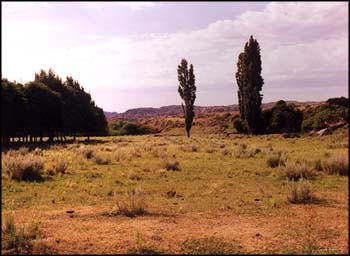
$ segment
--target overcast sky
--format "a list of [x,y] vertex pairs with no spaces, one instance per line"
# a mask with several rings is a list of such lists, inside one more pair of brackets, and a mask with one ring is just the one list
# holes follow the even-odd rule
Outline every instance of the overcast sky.
[[2,77],[24,83],[34,79],[34,73],[51,67],[63,80],[68,75],[79,81],[86,91],[90,92],[97,105],[108,111],[122,112],[130,108],[143,107],[156,107],[182,103],[177,91],[177,66],[183,57],[193,64],[196,77],[197,95],[195,105],[220,105],[237,104],[237,86],[235,78],[237,58],[251,34],[257,39],[261,48],[263,76],[265,83],[262,90],[263,102],[280,100],[317,101],[335,97],[348,95],[348,2],[342,2],[80,2],[2,2]]

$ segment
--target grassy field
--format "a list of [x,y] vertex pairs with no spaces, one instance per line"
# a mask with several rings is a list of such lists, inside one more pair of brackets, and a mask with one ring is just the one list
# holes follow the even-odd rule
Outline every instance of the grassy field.
[[[190,139],[178,134],[94,138],[90,143],[79,142],[26,149],[2,151],[2,253],[24,252],[45,253],[109,254],[114,253],[186,253],[237,253],[241,254],[254,253],[332,253],[348,253],[349,232],[348,213],[348,174],[339,176],[338,172],[348,172],[348,129],[339,129],[334,135],[321,137],[282,138],[278,135],[229,137],[221,135],[202,135],[196,132]],[[11,162],[24,160],[43,161],[43,166],[36,164],[42,171],[41,178],[33,181],[17,180],[14,174],[10,177]],[[299,175],[305,177],[297,181],[289,180],[288,176],[298,179]]]

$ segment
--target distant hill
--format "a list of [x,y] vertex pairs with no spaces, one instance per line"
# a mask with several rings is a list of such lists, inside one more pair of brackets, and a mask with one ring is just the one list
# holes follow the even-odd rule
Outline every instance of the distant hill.
[[104,116],[105,114],[106,119],[108,119],[117,115],[119,113],[115,112],[110,112],[104,111]]
[[[182,105],[170,105],[168,106],[163,106],[159,108],[138,108],[130,109],[122,113],[110,112],[105,112],[106,118],[110,121],[115,120],[119,120],[136,121],[142,119],[152,118],[159,117],[172,117],[178,116],[183,114]],[[194,109],[196,115],[210,115],[215,113],[219,113],[238,112],[238,107],[237,103],[232,105],[222,106],[195,106]],[[294,104],[297,106],[314,105],[322,102],[305,102],[291,101],[287,101],[288,104]],[[263,109],[271,108],[276,102],[270,102],[268,103],[263,103],[262,106]]]

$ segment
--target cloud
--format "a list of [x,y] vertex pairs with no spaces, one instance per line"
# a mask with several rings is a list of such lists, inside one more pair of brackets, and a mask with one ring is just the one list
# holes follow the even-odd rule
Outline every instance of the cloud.
[[153,2],[141,2],[131,1],[129,2],[116,2],[116,4],[125,6],[129,7],[132,11],[136,11],[155,6],[155,3]]
[[[24,34],[18,35],[17,29],[4,25],[3,43],[4,47],[3,65],[4,75],[24,69],[23,76],[30,70],[31,79],[33,75],[32,66],[37,69],[52,67],[60,76],[72,75],[91,92],[101,95],[103,90],[111,92],[109,98],[114,98],[117,103],[104,102],[103,97],[99,98],[101,104],[109,104],[109,110],[114,103],[118,106],[118,101],[136,105],[139,101],[125,100],[125,88],[134,92],[151,90],[156,95],[158,87],[173,90],[176,98],[177,77],[176,68],[184,56],[194,66],[199,97],[195,103],[205,105],[213,95],[218,95],[217,101],[219,105],[237,103],[236,93],[237,89],[235,77],[237,59],[251,33],[258,41],[261,48],[263,75],[265,82],[263,89],[264,102],[293,96],[306,98],[305,94],[310,93],[309,98],[317,98],[317,93],[324,96],[325,90],[336,95],[347,94],[348,54],[348,5],[344,2],[274,2],[268,4],[263,11],[248,11],[233,19],[219,20],[202,29],[181,31],[176,33],[152,34],[145,34],[126,37],[107,37],[102,34],[80,34],[83,43],[75,46],[50,48],[57,40],[58,35],[67,36],[61,31],[55,31],[39,24],[21,30]],[[144,2],[120,2],[112,4],[125,5],[133,9],[152,7],[154,3]],[[88,3],[96,9],[108,3]],[[179,102],[169,101],[170,105]],[[224,90],[221,95],[217,90]]]

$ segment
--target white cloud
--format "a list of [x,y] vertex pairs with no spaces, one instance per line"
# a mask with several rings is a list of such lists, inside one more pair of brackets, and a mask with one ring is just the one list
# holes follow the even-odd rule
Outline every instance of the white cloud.
[[155,3],[153,2],[144,2],[131,1],[127,2],[116,2],[116,4],[121,5],[123,5],[129,7],[132,11],[136,11],[155,6]]
[[[212,94],[217,87],[232,88],[232,101],[221,104],[231,104],[236,97],[235,76],[237,58],[252,33],[260,44],[265,85],[263,90],[270,92],[264,96],[268,102],[271,97],[271,88],[286,88],[286,95],[298,95],[298,84],[322,89],[326,86],[335,86],[339,92],[339,86],[344,86],[344,92],[347,91],[348,55],[348,3],[328,3],[314,2],[310,3],[294,2],[273,3],[267,5],[262,12],[246,12],[232,20],[222,20],[210,24],[204,29],[167,34],[136,35],[128,38],[114,37],[103,37],[103,35],[81,35],[88,39],[84,45],[66,48],[53,48],[49,47],[55,41],[54,28],[44,24],[31,24],[21,30],[3,24],[3,73],[10,78],[20,71],[22,77],[32,79],[34,67],[36,72],[41,68],[52,67],[60,76],[71,75],[92,92],[100,92],[104,90],[119,90],[137,88],[176,88],[177,84],[176,68],[183,56],[194,65],[198,90],[202,97],[198,97],[197,104],[206,104],[202,100]],[[155,6],[151,2],[117,2],[135,9]],[[94,8],[99,8],[103,3],[91,3]],[[61,32],[55,31],[58,35],[65,36]],[[279,93],[281,99],[285,97]],[[278,93],[284,92],[280,89]]]

